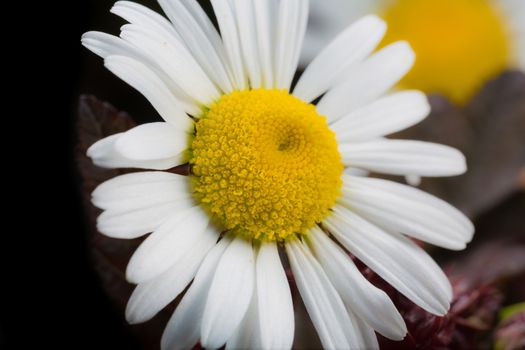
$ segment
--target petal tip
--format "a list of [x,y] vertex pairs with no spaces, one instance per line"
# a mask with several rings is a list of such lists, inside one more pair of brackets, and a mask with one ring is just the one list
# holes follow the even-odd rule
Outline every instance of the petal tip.
[[384,334],[383,335],[388,338],[395,341],[402,341],[406,336],[408,332],[407,327],[406,329],[406,325],[403,321],[403,327],[399,328],[388,335]]
[[93,144],[87,149],[86,154],[89,158],[94,159],[96,156],[97,145],[99,144],[100,140]]
[[376,26],[381,29],[381,30],[386,31],[387,27],[387,25],[386,21],[382,18],[374,14],[370,14],[363,16],[361,20],[364,21],[369,22],[370,25],[372,25]]
[[133,325],[139,324],[145,322],[145,321],[140,319],[136,314],[135,310],[134,309],[131,305],[131,298],[130,301],[128,301],[125,312],[125,317],[126,321],[128,324]]
[[138,284],[144,281],[143,274],[143,270],[138,266],[140,265],[137,261],[137,252],[135,252],[135,253],[131,258],[126,268],[125,275],[126,281],[133,284]]

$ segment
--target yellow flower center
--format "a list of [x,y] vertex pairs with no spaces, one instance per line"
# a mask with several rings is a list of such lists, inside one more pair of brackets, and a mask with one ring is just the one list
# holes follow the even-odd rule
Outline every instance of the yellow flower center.
[[284,91],[259,89],[237,92],[223,96],[196,124],[196,134],[192,144],[190,161],[194,178],[193,188],[195,196],[204,208],[226,228],[245,238],[272,241],[283,241],[297,234],[302,234],[324,218],[339,196],[342,183],[341,177],[343,166],[334,134],[328,127],[325,118],[317,114],[315,107],[296,98]]
[[396,0],[386,9],[384,16],[389,26],[384,44],[399,40],[408,40],[416,52],[416,65],[401,83],[403,87],[420,89],[426,92],[443,94],[458,103],[464,103],[480,88],[483,82],[501,72],[510,62],[510,46],[508,33],[494,3],[488,0]]

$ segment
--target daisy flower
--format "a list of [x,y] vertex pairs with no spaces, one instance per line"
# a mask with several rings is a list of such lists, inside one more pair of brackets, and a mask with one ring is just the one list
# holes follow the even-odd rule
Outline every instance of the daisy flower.
[[[87,153],[101,167],[151,169],[117,177],[100,185],[92,194],[93,203],[104,211],[98,219],[98,230],[111,238],[132,239],[151,233],[134,253],[127,268],[126,278],[137,286],[127,304],[126,317],[131,324],[148,321],[179,295],[183,295],[160,340],[162,349],[190,348],[199,341],[205,347],[290,349],[294,335],[294,309],[285,267],[289,264],[301,296],[324,348],[378,348],[374,330],[396,341],[404,338],[407,326],[387,295],[362,277],[349,254],[354,255],[416,304],[433,314],[446,315],[452,297],[448,279],[429,255],[404,234],[449,249],[463,249],[473,234],[473,226],[465,216],[445,202],[414,188],[385,180],[355,175],[355,169],[395,175],[450,176],[465,172],[465,159],[460,152],[446,146],[416,141],[392,140],[383,137],[419,122],[430,112],[425,95],[417,91],[388,92],[414,63],[414,54],[407,42],[396,42],[372,53],[385,34],[386,24],[375,16],[364,17],[344,31],[317,56],[291,90],[307,22],[309,2],[305,0],[212,0],[220,34],[195,0],[159,0],[169,20],[143,6],[127,1],[117,2],[111,10],[128,21],[118,37],[98,32],[85,33],[81,42],[103,58],[107,68],[142,93],[165,121],[145,124],[96,142]],[[177,175],[169,169],[187,163],[191,170],[188,176]]]
[[385,19],[389,27],[383,45],[399,40],[408,40],[416,52],[417,58],[414,68],[401,82],[400,87],[420,89],[428,93],[440,93],[460,104],[464,103],[477,92],[484,82],[494,77],[506,69],[525,69],[525,1],[521,0],[360,0],[353,1],[341,0],[312,0],[312,24],[307,32],[305,50],[303,57],[305,62],[310,59],[343,28],[360,16],[367,13],[378,13]]

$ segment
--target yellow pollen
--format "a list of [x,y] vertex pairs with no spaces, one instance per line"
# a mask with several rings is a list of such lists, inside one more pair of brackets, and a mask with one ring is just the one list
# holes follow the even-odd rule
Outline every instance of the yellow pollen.
[[510,64],[510,37],[499,13],[494,0],[394,0],[386,10],[384,15],[389,27],[384,44],[399,40],[408,40],[416,52],[416,62],[414,67],[401,83],[403,88],[415,88],[430,93],[441,93],[457,103],[464,103],[482,86],[483,82],[495,76]]
[[196,198],[205,209],[227,229],[244,238],[271,241],[283,241],[297,234],[302,234],[324,218],[339,196],[342,183],[341,177],[343,166],[334,134],[328,127],[325,118],[317,113],[315,107],[296,98],[284,91],[259,89],[232,93],[223,97],[196,123],[196,134],[192,144],[190,163],[194,177],[193,190]]

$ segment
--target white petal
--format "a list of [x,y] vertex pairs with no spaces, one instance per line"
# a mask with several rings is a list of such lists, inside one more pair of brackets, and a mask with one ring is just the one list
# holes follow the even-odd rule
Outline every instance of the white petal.
[[275,88],[285,89],[289,89],[297,67],[307,22],[309,1],[307,0],[289,0],[280,2],[276,27],[276,51],[274,64],[276,77]]
[[231,242],[229,237],[225,236],[210,251],[202,263],[197,273],[193,282],[176,309],[169,321],[162,336],[161,345],[161,350],[184,349],[191,349],[198,341],[200,334],[201,322],[208,293],[218,264],[224,252]]
[[242,320],[248,308],[254,288],[254,259],[255,261],[254,252],[251,243],[241,238],[236,238],[228,247],[218,265],[208,296],[202,320],[201,331],[201,342],[204,347],[209,348],[218,348],[224,345],[231,336]]
[[236,16],[237,26],[239,33],[243,58],[248,75],[251,88],[256,89],[262,87],[262,82],[261,69],[259,59],[259,52],[257,40],[257,36],[255,19],[256,15],[254,9],[253,0],[232,0],[231,5],[232,3]]
[[309,315],[318,334],[324,348],[329,349],[356,349],[361,348],[360,338],[356,333],[356,329],[350,318],[342,301],[323,270],[306,246],[298,241],[292,241],[286,243],[287,252],[296,283]]
[[317,55],[331,40],[348,27],[348,25],[358,20],[363,16],[372,13],[382,13],[384,10],[377,6],[379,2],[384,4],[384,0],[365,0],[355,1],[333,0],[310,0],[310,12],[309,25],[305,39],[304,49],[302,55],[302,61],[303,65],[307,63],[317,56]]
[[140,48],[159,64],[170,78],[198,103],[204,106],[209,106],[220,97],[221,93],[209,78],[183,43],[173,40],[169,41],[159,36],[154,32],[150,32],[145,28],[132,24],[127,24],[122,27],[120,37]]
[[375,349],[380,350],[377,337],[375,332],[373,328],[351,310],[347,308],[347,311],[351,320],[353,324],[355,324],[356,331],[355,333],[359,336],[359,340],[361,345],[360,348],[370,350]]
[[422,191],[412,187],[380,179],[354,177],[344,175],[343,194],[339,201],[353,211],[382,227],[409,235],[424,241],[449,249],[463,249],[472,238],[474,231],[474,226],[467,217],[444,201]]
[[90,157],[95,165],[103,167],[112,167],[108,166],[111,160],[117,160],[117,158],[125,158],[118,154],[117,154],[114,148],[116,140],[118,140],[124,133],[118,133],[99,140],[89,147],[86,153],[88,157]]
[[358,143],[352,143],[340,144],[339,148],[344,164],[350,166],[369,170],[375,172],[396,175],[417,175],[430,177],[451,176],[463,174],[466,170],[466,161],[464,155],[457,150],[451,147],[439,144],[419,141],[405,140],[394,140],[380,139],[380,140]]
[[83,33],[81,40],[82,44],[87,48],[99,56],[105,58],[112,55],[133,57],[140,61],[139,57],[143,59],[143,57],[139,50],[130,44],[118,37],[106,33],[94,31]]
[[428,254],[409,239],[395,233],[387,233],[348,210],[336,205],[334,209],[334,214],[326,219],[323,223],[342,245],[401,293],[427,311],[437,315],[443,315],[448,312],[452,295],[451,286],[446,276]]
[[242,59],[241,44],[237,27],[235,14],[230,0],[211,0],[215,15],[216,15],[222,38],[231,70],[232,80],[234,83],[234,87],[238,90],[245,90],[248,86],[247,76],[245,72]]
[[364,17],[353,24],[341,33],[325,48],[320,53],[308,66],[299,80],[294,90],[294,95],[306,102],[310,102],[320,96],[335,84],[351,65],[361,61],[371,53],[373,49],[377,46],[384,35],[386,28],[385,22],[376,16],[370,15]]
[[[119,1],[113,7],[111,11],[131,23],[142,28],[156,37],[176,47],[182,46],[182,39],[174,29],[171,24],[166,18],[144,6],[133,2],[125,1]],[[130,56],[128,53],[115,53],[113,54],[128,56],[136,59],[143,63],[149,68],[154,71],[181,103],[181,107],[187,113],[191,115],[199,115],[201,111],[200,107],[195,102],[174,80],[170,78],[168,69],[158,61],[158,56],[147,50],[142,45],[133,45],[123,40],[120,40],[128,45],[133,47],[135,54]]]
[[275,26],[276,20],[274,17],[277,5],[274,0],[254,0],[253,3],[254,8],[257,33],[258,53],[260,61],[260,66],[262,78],[262,86],[269,89],[274,88],[274,70],[273,66],[274,42]]
[[124,157],[116,148],[116,142],[126,133],[118,133],[110,136],[98,141],[87,150],[87,154],[92,160],[95,165],[105,168],[135,168],[161,170],[168,169],[180,164],[180,156],[178,155],[174,157],[168,158],[144,160],[134,160]]
[[116,75],[144,95],[162,117],[172,125],[182,131],[186,131],[191,130],[193,123],[189,117],[184,112],[179,102],[155,73],[143,64],[132,58],[121,56],[108,56],[105,61],[105,66]]
[[[225,347],[226,350],[264,349],[267,349],[261,346],[260,338],[259,319],[256,290],[254,293],[250,305],[242,321],[233,334],[228,340]],[[276,347],[275,349],[282,349]]]
[[340,118],[344,115],[354,110],[371,102],[383,94],[395,84],[407,73],[414,63],[415,57],[414,53],[410,47],[406,42],[396,42],[382,49],[360,64],[354,66],[345,79],[344,78],[340,84],[329,90],[319,102],[317,108],[319,113],[326,116],[328,121],[332,122]]
[[302,49],[308,21],[309,12],[309,8],[310,0],[299,0],[299,10],[298,8],[299,17],[297,23],[297,28],[295,31],[294,48],[291,57],[289,68],[289,74],[286,75],[288,80],[285,84],[286,88],[290,90],[292,82],[295,76],[299,62]]
[[116,150],[126,158],[138,161],[145,161],[154,159],[177,158],[175,165],[180,164],[184,162],[185,157],[184,153],[188,147],[189,140],[189,135],[181,131],[168,123],[160,122],[156,123],[149,123],[140,125],[124,133],[115,143]]
[[214,232],[209,231],[204,235],[182,256],[180,260],[164,273],[149,281],[138,285],[133,292],[128,302],[126,309],[126,318],[129,323],[134,324],[148,321],[173,300],[183,291],[193,278],[202,261],[217,241],[218,235]]
[[124,19],[130,23],[146,28],[150,31],[154,32],[159,36],[171,40],[170,37],[179,41],[182,39],[174,29],[169,21],[164,17],[158,13],[140,4],[129,1],[117,1],[111,9],[110,11]]
[[144,172],[128,174],[115,177],[99,185],[92,193],[92,200],[93,204],[102,209],[113,209],[117,210],[121,209],[130,210],[173,201],[191,196],[188,177],[170,173],[158,172]]
[[188,250],[204,237],[209,235],[207,229],[209,222],[209,217],[200,207],[196,206],[188,210],[175,213],[170,219],[166,221],[142,243],[132,256],[126,270],[126,277],[128,281],[138,284],[149,280],[162,273],[182,258],[186,254]]
[[294,315],[293,304],[290,289],[286,275],[280,260],[276,243],[264,243],[261,247],[257,257],[256,268],[256,279],[260,334],[263,349],[290,349],[293,343],[294,331]]
[[336,132],[338,143],[349,142],[354,142],[378,138],[389,134],[403,130],[420,122],[429,114],[431,108],[425,95],[418,91],[402,91],[382,98],[372,103],[346,115],[332,124],[330,128]]
[[[104,33],[98,32],[87,32],[82,37],[82,44],[95,53],[105,59],[110,56],[123,56],[131,58],[141,63],[146,67],[146,75],[142,76],[143,69],[134,74],[126,73],[131,76],[125,79],[127,83],[129,80],[135,88],[140,88],[141,93],[143,93],[166,121],[179,125],[179,118],[182,114],[176,109],[179,108],[191,115],[200,115],[201,109],[166,73],[163,67],[158,64],[155,59],[151,57],[140,48],[118,37]],[[184,123],[188,117],[183,115],[184,119],[180,127],[184,129]]]
[[196,1],[164,0],[159,0],[159,3],[170,19],[179,34],[182,38],[196,60],[200,65],[207,75],[223,92],[228,93],[233,92],[233,86],[230,80],[227,63],[226,55],[219,35],[208,17]]
[[361,274],[349,256],[331,240],[319,228],[315,227],[310,230],[308,237],[319,261],[347,307],[355,312],[377,331],[386,337],[395,340],[399,340],[403,339],[407,331],[407,329],[403,319],[386,293],[373,285]]
[[102,213],[97,219],[97,229],[102,233],[112,238],[131,239],[136,238],[153,231],[158,228],[175,213],[189,209],[194,205],[193,201],[188,198],[182,198],[175,201],[163,203],[146,207],[142,207],[131,210],[126,209],[122,210],[117,209],[107,210]]

